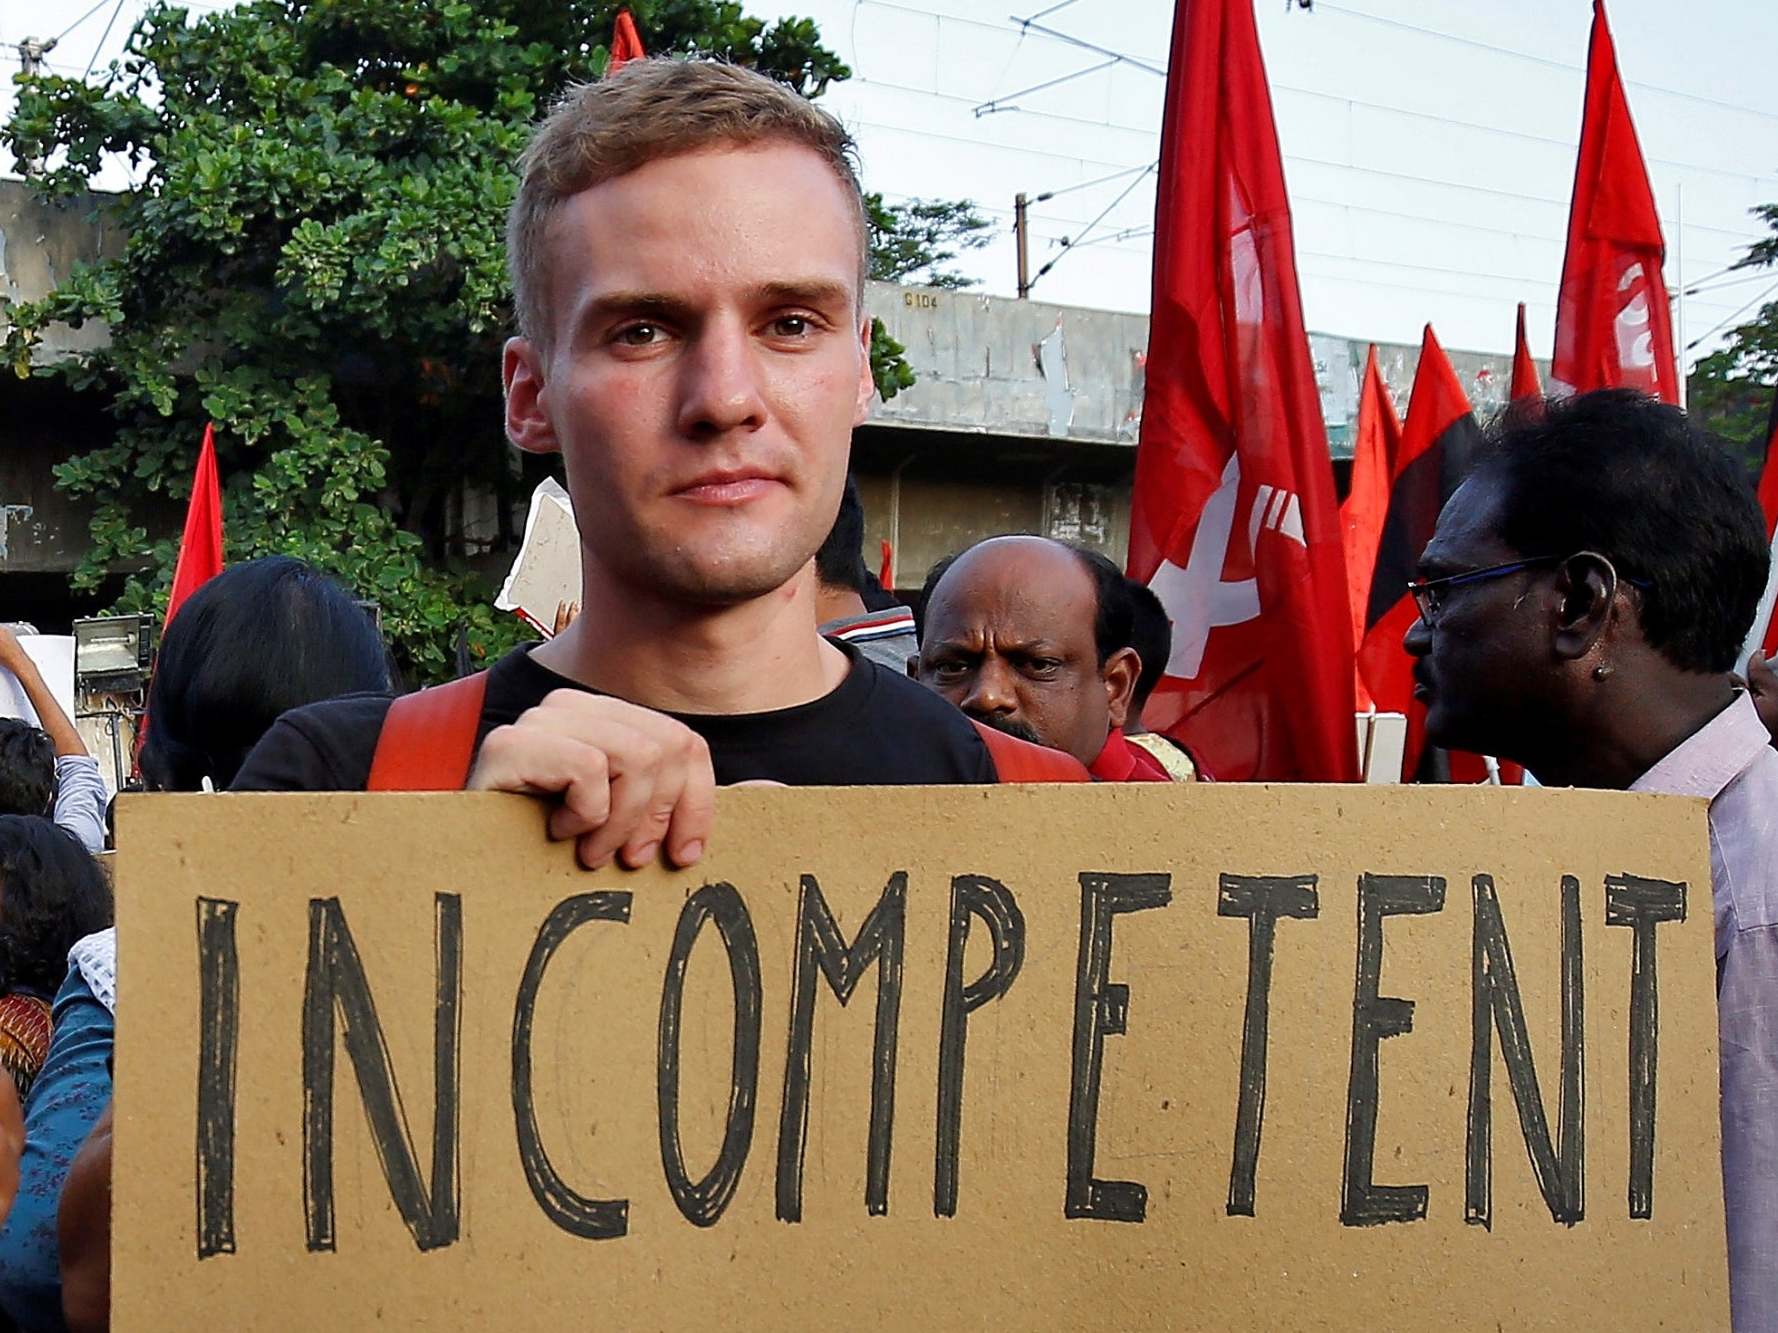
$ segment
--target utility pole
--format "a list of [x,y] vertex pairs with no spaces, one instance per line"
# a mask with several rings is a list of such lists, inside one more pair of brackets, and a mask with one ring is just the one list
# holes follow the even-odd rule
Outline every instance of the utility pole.
[[15,45],[20,57],[22,73],[27,76],[38,75],[41,71],[44,57],[56,47],[58,39],[52,38],[47,41],[31,37],[27,37]]
[[1027,196],[1023,191],[1015,195],[1014,223],[1017,257],[1017,299],[1027,299],[1029,290],[1027,222]]

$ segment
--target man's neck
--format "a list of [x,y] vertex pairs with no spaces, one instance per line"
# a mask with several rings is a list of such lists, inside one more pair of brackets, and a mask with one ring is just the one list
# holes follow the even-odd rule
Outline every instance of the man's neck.
[[1734,699],[1736,687],[1731,675],[1666,671],[1658,680],[1622,678],[1597,691],[1589,714],[1571,734],[1568,752],[1529,766],[1541,784],[1552,786],[1574,786],[1614,790],[1627,789],[1663,758],[1718,716]]
[[850,665],[844,654],[820,638],[816,630],[815,585],[810,569],[769,595],[731,606],[707,607],[664,602],[612,586],[599,569],[584,570],[582,611],[560,635],[533,651],[533,659],[557,673],[615,697],[660,711],[723,715],[766,712],[811,702],[828,694],[844,680]]

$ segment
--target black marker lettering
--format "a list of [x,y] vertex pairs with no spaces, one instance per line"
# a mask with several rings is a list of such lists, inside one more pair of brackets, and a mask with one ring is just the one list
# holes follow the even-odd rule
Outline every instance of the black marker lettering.
[[1492,876],[1480,874],[1473,876],[1472,1031],[1466,1170],[1465,1221],[1491,1229],[1491,1036],[1498,1029],[1503,1059],[1535,1179],[1553,1220],[1570,1226],[1582,1220],[1584,1211],[1584,1006],[1579,880],[1569,875],[1561,879],[1561,1081],[1556,1142],[1552,1145],[1506,930]]
[[535,940],[517,993],[512,1036],[512,1094],[518,1150],[528,1185],[542,1211],[554,1224],[573,1235],[589,1239],[613,1239],[626,1234],[628,1199],[589,1199],[572,1189],[557,1172],[543,1143],[534,1102],[532,1044],[537,998],[546,971],[555,953],[576,929],[592,921],[612,921],[627,924],[630,918],[631,893],[612,891],[576,895],[558,903],[545,920]]
[[1112,949],[1112,918],[1118,914],[1163,907],[1171,901],[1170,876],[1163,874],[1080,873],[1082,901],[1075,1004],[1067,1146],[1066,1217],[1135,1222],[1145,1219],[1146,1187],[1135,1181],[1096,1179],[1093,1174],[1104,1037],[1126,1032],[1129,996],[1126,984],[1108,982]]
[[[998,881],[979,875],[959,875],[952,878],[950,929],[939,1057],[937,1130],[934,1177],[934,1215],[955,1216],[957,1199],[959,1153],[968,1015],[989,1002],[1005,995],[1018,975],[1024,958],[1025,921],[1012,893]],[[962,975],[971,917],[979,917],[988,927],[992,951],[991,962],[977,979],[965,985]]]
[[1228,1215],[1253,1216],[1256,1172],[1262,1130],[1266,1081],[1270,991],[1276,924],[1278,918],[1313,919],[1319,914],[1315,876],[1265,877],[1222,874],[1219,884],[1218,915],[1247,918],[1249,925],[1248,981],[1242,1039],[1239,1093],[1227,1209]]
[[430,1189],[421,1178],[409,1126],[362,961],[337,898],[311,899],[309,953],[303,1018],[304,1134],[304,1183],[308,1249],[331,1252],[335,1247],[332,1145],[336,1007],[346,1050],[353,1066],[372,1138],[393,1200],[421,1252],[450,1245],[459,1235],[458,1112],[460,1093],[459,1053],[462,958],[461,901],[459,895],[439,894],[435,896],[436,1001],[435,1005],[433,1150]]
[[1378,995],[1383,948],[1383,919],[1389,915],[1435,913],[1443,909],[1446,885],[1441,877],[1383,876],[1361,873],[1358,884],[1358,938],[1342,1193],[1341,1222],[1350,1227],[1424,1219],[1429,1191],[1425,1185],[1380,1185],[1372,1183],[1379,1090],[1378,1055],[1381,1040],[1412,1031],[1413,1001]]
[[873,959],[877,965],[877,995],[873,1045],[871,1111],[867,1145],[866,1211],[873,1216],[887,1213],[907,881],[906,872],[895,872],[848,947],[815,879],[807,874],[801,876],[785,1081],[779,1128],[775,1213],[780,1221],[800,1222],[802,1215],[803,1162],[807,1137],[814,1007],[818,972],[844,1007]]
[[1655,1130],[1658,1040],[1657,925],[1685,920],[1687,885],[1626,874],[1606,877],[1606,925],[1630,927],[1633,933],[1629,1033],[1629,1162],[1628,1205],[1630,1218],[1645,1219],[1652,1216],[1652,1184]]
[[[667,964],[658,1027],[657,1076],[660,1148],[668,1186],[681,1213],[696,1226],[714,1226],[734,1194],[751,1145],[757,1095],[762,996],[760,963],[756,935],[743,900],[731,884],[720,882],[703,886],[687,900],[679,919]],[[685,975],[690,955],[706,921],[714,921],[728,958],[733,995],[733,1040],[730,1095],[723,1142],[711,1170],[697,1183],[688,1178],[680,1140],[678,1098],[681,1013]]]
[[197,1258],[235,1252],[233,1199],[234,1185],[236,1083],[240,1007],[239,964],[235,927],[238,902],[199,897],[197,911],[200,1002],[196,1148]]

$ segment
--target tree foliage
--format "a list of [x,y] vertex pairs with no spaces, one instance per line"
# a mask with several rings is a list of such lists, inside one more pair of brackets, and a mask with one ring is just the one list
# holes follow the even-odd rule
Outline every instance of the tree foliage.
[[[499,345],[510,320],[501,226],[517,184],[513,169],[536,115],[568,83],[602,76],[616,4],[609,0],[252,0],[195,17],[173,4],[151,6],[129,36],[124,58],[93,84],[46,74],[23,79],[5,142],[34,188],[52,198],[81,192],[112,154],[127,158],[136,184],[113,203],[127,240],[122,255],[75,270],[43,301],[11,305],[4,353],[18,375],[55,375],[105,398],[118,424],[113,440],[62,465],[58,484],[94,503],[90,549],[73,582],[92,590],[110,569],[135,569],[119,609],[148,609],[164,596],[174,560],[170,541],[150,542],[143,509],[157,497],[184,498],[204,421],[216,422],[231,561],[279,551],[315,562],[376,601],[405,665],[422,680],[449,675],[460,630],[477,660],[498,653],[518,635],[470,567],[532,484],[500,433]],[[806,18],[763,23],[729,0],[628,0],[649,51],[710,54],[759,69],[814,97],[849,73]],[[883,210],[896,273],[916,271],[922,239],[944,236],[941,212]],[[33,353],[46,326],[95,320],[110,326],[107,346],[45,365]],[[872,361],[885,397],[913,382],[899,348],[880,337]],[[466,486],[497,501],[479,530],[459,513]]]
[[[1694,419],[1742,454],[1755,472],[1764,460],[1768,419],[1778,378],[1778,300],[1763,301],[1755,317],[1731,331],[1722,347],[1695,365],[1688,379],[1688,405]],[[1751,245],[1730,271],[1768,269],[1778,264],[1778,203],[1758,206],[1752,212],[1772,233]]]
[[867,214],[871,224],[870,264],[874,278],[951,289],[973,286],[975,281],[946,266],[964,251],[980,248],[992,240],[992,225],[970,202],[915,198],[902,205],[887,205],[880,194],[866,194]]

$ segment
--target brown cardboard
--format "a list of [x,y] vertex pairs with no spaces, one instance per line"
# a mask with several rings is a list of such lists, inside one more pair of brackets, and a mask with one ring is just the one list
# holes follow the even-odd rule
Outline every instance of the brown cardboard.
[[[1581,792],[1211,786],[725,792],[716,841],[696,870],[584,873],[512,796],[127,797],[121,815],[114,1299],[116,1328],[1681,1328],[1727,1327],[1717,1113],[1716,1021],[1705,807],[1698,801]],[[758,943],[758,1073],[750,1149],[729,1197],[718,1180],[676,1203],[664,1171],[657,1077],[664,980],[681,912],[735,887]],[[1573,876],[1583,963],[1585,1181],[1579,1222],[1560,1224],[1539,1189],[1491,1023],[1491,1197],[1487,1225],[1465,1220],[1475,973],[1473,876],[1492,876],[1553,1149],[1561,1120],[1562,876]],[[332,1221],[305,1201],[304,980],[314,916],[318,978],[351,970],[326,907],[335,898],[369,984],[421,1182],[411,1227],[392,1201],[344,1039],[342,1009],[317,988],[312,1057],[331,1049]],[[989,877],[1014,894],[1025,928],[1022,967],[965,1025],[954,1216],[935,1216],[941,1029],[955,876]],[[784,1111],[799,891],[814,881],[847,944],[905,871],[904,939],[892,1074],[874,1055],[881,972],[875,960],[841,1007],[811,950],[803,977],[813,994],[806,1121]],[[1362,875],[1444,877],[1444,909],[1381,917],[1379,996],[1412,1000],[1412,1031],[1380,1040],[1373,1182],[1426,1186],[1420,1220],[1373,1220],[1418,1207],[1412,1192],[1364,1193],[1346,1176]],[[689,1181],[715,1163],[732,1106],[733,983],[714,922],[707,922],[685,967],[679,1008],[678,1131]],[[1634,929],[1607,923],[1607,876],[1686,885],[1684,919],[1651,928],[1658,992],[1647,1218],[1633,1218],[1629,1099]],[[1251,1212],[1231,1180],[1248,1016],[1251,920],[1231,913],[1266,893],[1301,914],[1274,923],[1267,1062]],[[528,1018],[533,1170],[558,1180],[534,1194],[514,1112],[516,1002],[541,925],[592,915],[560,938]],[[434,1188],[435,1037],[458,1033],[461,1066],[456,1216]],[[1164,905],[1113,914],[1109,962],[1082,948],[1084,882]],[[439,1023],[437,922],[461,911],[461,998]],[[971,916],[959,989],[991,968],[987,920]],[[880,1116],[894,1091],[885,1169],[872,1173],[868,1147],[875,1062]],[[1103,1033],[1095,1124],[1077,1058]],[[1427,884],[1368,882],[1367,902],[1431,895]],[[1616,914],[1674,891],[1627,881]],[[1315,876],[1266,890],[1222,876]],[[239,996],[231,1115],[229,997]],[[1386,997],[1359,1028],[1404,1016]],[[982,880],[963,880],[961,900],[994,898]]]

